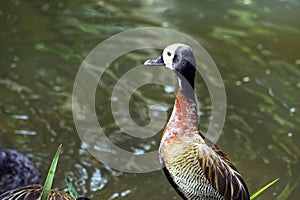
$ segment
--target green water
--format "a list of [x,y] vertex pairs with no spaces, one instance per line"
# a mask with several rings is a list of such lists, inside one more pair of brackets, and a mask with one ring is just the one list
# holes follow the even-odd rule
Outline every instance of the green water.
[[[223,1],[154,1],[79,1],[17,1],[9,0],[0,2],[0,88],[1,92],[0,111],[0,143],[7,149],[15,149],[28,154],[38,165],[44,178],[58,145],[63,143],[63,149],[54,184],[59,189],[65,189],[64,173],[68,172],[80,194],[96,199],[180,199],[168,183],[161,171],[139,174],[135,174],[120,172],[100,163],[83,148],[74,125],[71,107],[72,90],[76,74],[82,61],[93,48],[105,39],[117,33],[139,27],[165,27],[187,34],[203,45],[218,66],[225,84],[227,99],[227,115],[223,132],[218,143],[235,164],[245,179],[251,193],[278,176],[281,180],[263,195],[260,199],[298,199],[299,183],[300,125],[300,52],[299,0],[264,1],[238,0],[229,2]],[[160,134],[148,139],[136,139],[122,133],[114,121],[110,109],[110,95],[113,89],[113,84],[129,69],[149,58],[149,54],[138,53],[118,60],[110,67],[104,83],[97,89],[96,100],[96,110],[100,121],[110,139],[117,145],[128,150],[144,152],[157,150]],[[138,124],[144,125],[149,122],[147,105],[152,104],[159,104],[171,112],[175,94],[165,92],[160,85],[147,85],[140,88],[138,93],[133,96],[130,107],[132,116]],[[202,103],[201,129],[205,130],[209,123],[211,109],[209,95],[200,76],[196,76],[197,99]]]

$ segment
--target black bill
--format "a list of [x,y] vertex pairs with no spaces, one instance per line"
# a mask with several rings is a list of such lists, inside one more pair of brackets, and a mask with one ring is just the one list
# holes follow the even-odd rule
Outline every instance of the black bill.
[[144,63],[145,66],[161,66],[165,65],[164,61],[163,60],[162,55],[157,58],[146,60]]

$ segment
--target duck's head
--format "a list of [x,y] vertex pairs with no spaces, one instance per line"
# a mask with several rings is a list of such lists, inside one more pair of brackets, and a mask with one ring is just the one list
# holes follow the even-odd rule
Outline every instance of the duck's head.
[[192,87],[194,87],[194,80],[196,68],[196,62],[192,49],[188,46],[184,44],[179,43],[175,43],[166,47],[163,52],[159,57],[152,59],[150,59],[144,62],[144,65],[149,66],[165,66],[170,69],[176,72],[179,77],[182,76],[189,82]]

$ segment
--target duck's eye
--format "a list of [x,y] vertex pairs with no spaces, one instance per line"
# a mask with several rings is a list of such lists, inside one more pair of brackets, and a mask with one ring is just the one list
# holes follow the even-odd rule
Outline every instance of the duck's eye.
[[170,56],[171,56],[171,52],[167,52],[167,55]]

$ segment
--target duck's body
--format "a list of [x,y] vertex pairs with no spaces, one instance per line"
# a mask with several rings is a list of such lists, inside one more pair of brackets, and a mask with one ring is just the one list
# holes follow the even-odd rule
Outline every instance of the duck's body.
[[[187,99],[179,89],[176,99],[173,112],[164,132],[160,145],[159,154],[163,169],[169,180],[181,196],[186,199],[223,199],[216,189],[214,189],[205,176],[200,164],[200,157],[205,154],[214,154],[207,148],[207,145],[201,135],[199,134],[197,124],[197,106],[192,101]],[[194,124],[194,127],[189,125]]]
[[159,154],[164,171],[170,181],[177,191],[184,199],[199,200],[204,200],[217,199],[215,200],[233,199],[240,200],[249,198],[247,195],[248,192],[244,182],[240,175],[224,153],[217,146],[206,140],[204,138],[198,130],[197,120],[197,106],[191,99],[187,99],[183,93],[179,89],[175,103],[173,112],[169,121],[164,131],[160,146]]
[[[30,185],[28,186],[27,186],[16,189],[3,193],[0,197],[1,200],[37,200],[41,198],[42,191],[43,187],[40,185]],[[72,197],[67,193],[55,190],[51,190],[50,194],[49,195],[48,200],[76,200]]]
[[0,147],[0,194],[6,191],[14,189],[20,187],[28,185],[40,183],[40,173],[33,162],[26,156],[23,154],[14,150],[10,150],[2,151],[1,145]]
[[197,114],[198,110],[194,94],[194,82],[196,62],[191,48],[182,44],[174,44],[165,49],[162,56],[156,59],[146,61],[144,65],[164,65],[177,73],[179,80],[179,87],[172,114],[163,133],[162,139],[160,144],[159,155],[163,170],[169,181],[181,197],[188,200],[249,200],[249,194],[246,185],[241,176],[223,152],[215,145],[203,137],[198,128],[199,123]]

